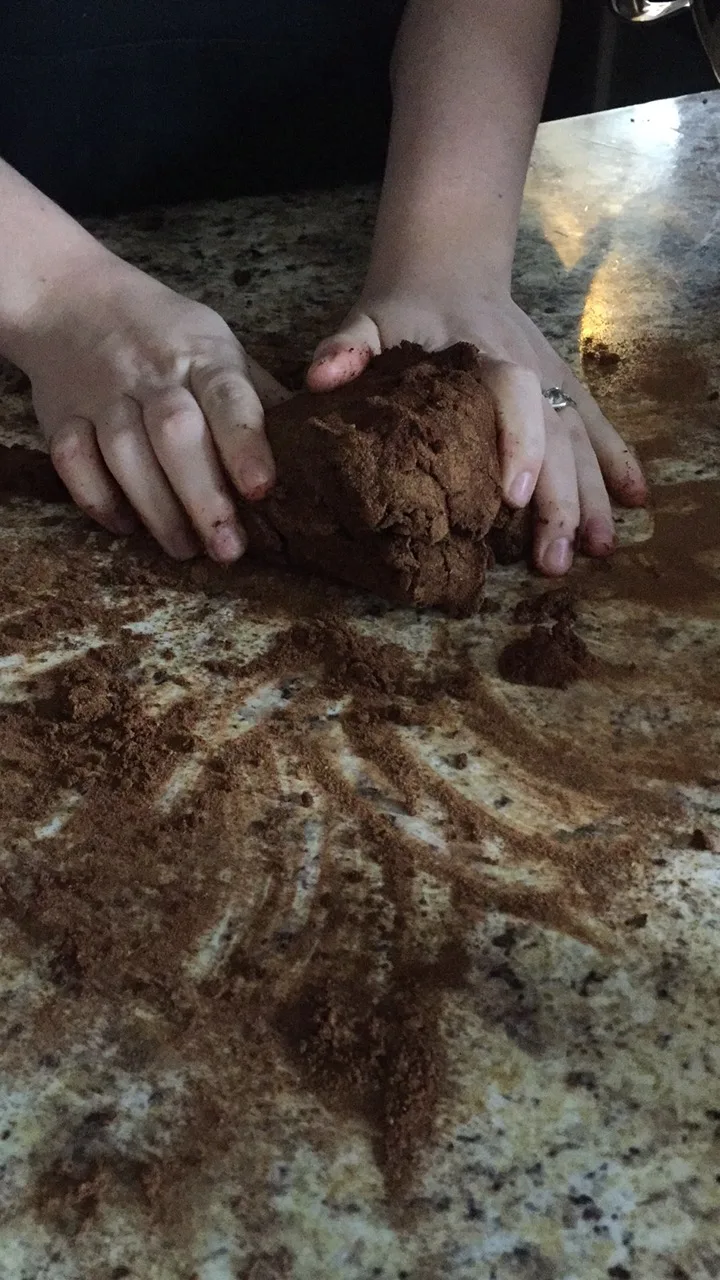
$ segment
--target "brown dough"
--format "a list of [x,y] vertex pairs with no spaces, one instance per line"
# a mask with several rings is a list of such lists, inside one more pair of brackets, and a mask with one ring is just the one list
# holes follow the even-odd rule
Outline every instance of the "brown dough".
[[260,503],[241,506],[252,549],[264,558],[317,570],[404,604],[439,607],[457,615],[470,613],[480,604],[490,552],[487,537],[502,510],[495,407],[481,381],[479,359],[472,345],[458,344],[433,356],[408,343],[378,356],[360,378],[342,388],[321,396],[303,393],[267,413],[267,433],[277,463],[278,481],[272,493]]
[[[256,555],[276,563],[314,570],[404,604],[438,607],[458,615],[472,613],[482,601],[486,571],[493,558],[504,564],[522,557],[529,546],[529,512],[513,512],[501,505],[494,406],[481,381],[477,352],[467,343],[430,356],[417,346],[405,344],[376,358],[362,376],[342,389],[320,396],[303,393],[267,413],[267,433],[277,462],[278,482],[272,493],[259,504],[241,503],[241,514]],[[20,496],[58,502],[72,500],[45,454],[20,447],[0,447],[0,502]]]

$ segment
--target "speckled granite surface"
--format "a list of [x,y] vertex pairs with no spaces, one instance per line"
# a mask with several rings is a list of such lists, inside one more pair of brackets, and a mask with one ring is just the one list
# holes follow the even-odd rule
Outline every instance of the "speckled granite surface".
[[[526,920],[491,915],[473,931],[468,985],[444,997],[443,1029],[453,1070],[436,1137],[416,1193],[412,1225],[398,1227],[387,1205],[363,1127],[328,1113],[292,1079],[277,1136],[256,1135],[267,1169],[254,1215],[237,1210],[243,1163],[217,1169],[182,1244],[158,1235],[139,1208],[109,1211],[70,1238],[33,1210],[32,1183],[45,1157],[87,1113],[114,1104],[122,1118],[125,1146],[142,1145],[150,1113],[160,1125],[182,1081],[151,1081],[118,1068],[102,1027],[61,1061],[46,1055],[6,1069],[0,1101],[0,1277],[4,1280],[274,1280],[401,1280],[710,1280],[720,1274],[720,1001],[717,978],[720,925],[720,857],[690,847],[693,828],[720,832],[720,704],[692,674],[720,668],[720,622],[711,600],[702,611],[617,607],[610,588],[582,611],[582,633],[604,660],[637,662],[636,681],[579,685],[561,693],[502,686],[493,663],[515,601],[528,592],[528,575],[518,569],[497,573],[490,591],[498,613],[459,624],[499,714],[510,717],[519,744],[534,743],[539,757],[574,753],[586,766],[587,786],[559,786],[492,739],[461,777],[452,774],[442,735],[413,738],[414,748],[459,789],[518,829],[563,840],[624,821],[592,787],[593,755],[638,748],[637,785],[683,797],[684,813],[673,838],[661,846],[649,820],[647,838],[654,860],[648,888],[614,904],[607,920],[592,923],[606,943],[599,950]],[[543,127],[536,150],[517,262],[517,296],[569,358],[577,360],[580,338],[591,333],[615,346],[642,341],[642,354],[592,378],[610,416],[646,451],[662,510],[693,511],[692,488],[720,476],[718,285],[720,281],[720,94]],[[284,334],[305,353],[343,311],[360,279],[372,221],[373,194],[360,191],[173,210],[95,227],[114,248],[175,286],[216,307],[257,354],[282,366]],[[41,962],[8,950],[0,958],[2,1035],[50,998]],[[359,603],[356,622],[421,653],[438,622],[395,611],[373,620]],[[684,725],[707,743],[707,770],[674,775],[662,752],[667,725]],[[184,676],[195,690],[208,691],[196,659],[199,638],[179,613],[156,626],[160,650],[171,627]],[[48,537],[37,506],[18,503],[1,511],[0,541]],[[32,433],[27,406],[8,373],[0,408],[3,440],[27,440]],[[13,697],[23,660],[0,658],[0,697]],[[648,539],[653,517],[638,513],[621,521],[626,542]],[[242,647],[245,622],[240,604],[216,621]],[[529,858],[522,874],[560,894],[550,867]],[[720,509],[717,536],[703,563],[720,587]],[[520,874],[487,850],[486,877]]]

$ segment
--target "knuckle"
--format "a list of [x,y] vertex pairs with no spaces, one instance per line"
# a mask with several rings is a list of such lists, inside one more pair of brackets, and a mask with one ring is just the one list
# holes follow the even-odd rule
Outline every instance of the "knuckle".
[[179,438],[185,434],[183,429],[185,425],[183,418],[177,414],[169,413],[159,417],[157,421],[152,424],[151,431],[157,440],[171,446],[177,442]]
[[580,517],[579,502],[578,498],[551,497],[542,504],[542,513],[546,520],[555,527],[561,529],[565,532],[569,529],[576,528]]
[[203,514],[204,518],[202,522],[214,531],[224,527],[235,527],[236,523],[235,507],[228,496],[224,494],[218,494],[212,504],[211,509]]
[[536,389],[540,388],[541,382],[539,370],[528,362],[508,363],[506,367],[509,376],[531,388]]
[[594,517],[600,517],[612,524],[612,508],[607,496],[597,493],[583,502],[582,519],[586,521]]
[[98,426],[97,440],[99,451],[104,464],[113,475],[119,472],[128,453],[123,447],[123,435],[107,431]]
[[559,510],[555,519],[555,523],[559,531],[564,535],[572,538],[576,534],[580,519],[580,513],[578,505],[566,506]]
[[141,397],[142,414],[145,420],[159,421],[167,417],[172,416],[186,407],[187,393],[181,384],[160,389],[156,388],[150,391]]
[[185,409],[178,406],[168,405],[146,418],[147,430],[153,440],[161,446],[172,448],[180,444],[193,442],[198,439],[202,432],[202,419]]
[[587,446],[588,442],[588,437],[586,429],[581,420],[572,418],[568,425],[568,432],[570,441],[574,448],[582,448]]
[[545,450],[545,441],[529,423],[524,430],[502,428],[502,445],[505,458],[521,458],[523,463],[530,467],[539,469],[543,461]]
[[246,379],[241,375],[233,375],[226,371],[217,370],[209,373],[203,377],[202,382],[203,397],[212,405],[223,407],[230,403],[245,391],[247,386]]
[[88,452],[88,444],[86,436],[79,428],[73,425],[69,425],[60,428],[52,434],[49,443],[51,459],[58,470],[71,469],[85,458]]
[[104,458],[114,458],[122,453],[124,443],[130,439],[134,433],[130,425],[123,422],[115,422],[103,417],[99,417],[96,430],[98,445]]
[[[256,419],[240,405],[233,414],[230,425],[234,434],[235,446],[243,450],[248,442],[253,447],[252,439],[262,436],[264,429],[264,418]],[[233,438],[227,440],[227,447],[233,448]]]

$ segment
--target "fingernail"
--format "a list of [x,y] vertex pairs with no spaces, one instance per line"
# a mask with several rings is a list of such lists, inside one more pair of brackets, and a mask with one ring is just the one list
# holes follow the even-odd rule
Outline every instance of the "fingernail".
[[215,559],[224,563],[231,562],[239,558],[244,552],[246,548],[246,542],[240,535],[237,529],[231,525],[222,525],[215,530],[208,546],[209,554]]
[[543,558],[543,566],[548,573],[555,575],[562,575],[568,571],[572,562],[572,549],[570,540],[566,538],[558,538],[548,547]]
[[534,485],[534,479],[531,472],[525,471],[516,476],[512,482],[508,493],[509,501],[515,506],[519,508],[526,506],[532,496]]
[[242,468],[241,477],[243,494],[249,501],[256,501],[264,497],[272,486],[273,476],[271,472],[260,463],[249,463]]
[[605,519],[601,517],[592,517],[586,522],[583,534],[583,543],[587,550],[592,554],[597,556],[608,555],[613,551],[615,544],[615,534],[614,527]]

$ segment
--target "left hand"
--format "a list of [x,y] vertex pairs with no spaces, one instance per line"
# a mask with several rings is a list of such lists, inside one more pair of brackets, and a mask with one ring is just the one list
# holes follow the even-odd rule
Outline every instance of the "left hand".
[[[547,576],[562,576],[570,568],[576,546],[591,556],[607,556],[614,549],[615,537],[610,495],[625,507],[643,506],[647,500],[647,486],[638,462],[587,391],[535,326],[507,294],[444,299],[395,289],[379,295],[365,294],[336,334],[319,344],[306,379],[311,391],[327,391],[359,376],[374,355],[405,340],[419,344],[429,351],[442,349],[460,340],[474,344],[485,358],[485,380],[496,401],[499,421],[499,441],[503,492],[506,503],[515,508],[525,507],[534,496],[534,563]],[[577,409],[554,410],[542,396],[542,389],[559,386],[576,402]]]

